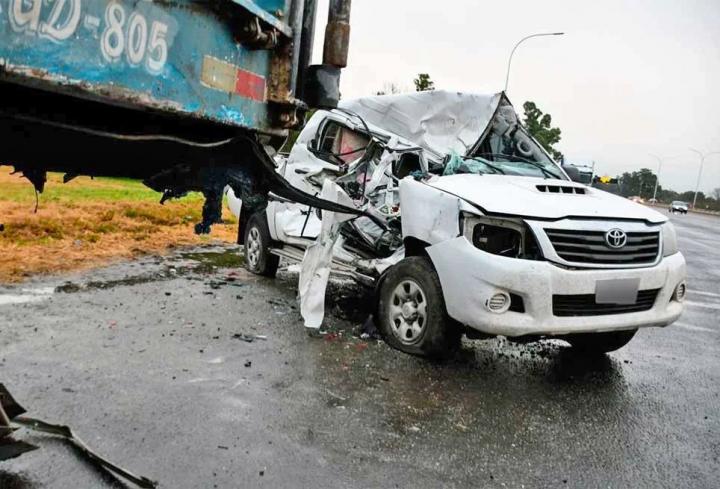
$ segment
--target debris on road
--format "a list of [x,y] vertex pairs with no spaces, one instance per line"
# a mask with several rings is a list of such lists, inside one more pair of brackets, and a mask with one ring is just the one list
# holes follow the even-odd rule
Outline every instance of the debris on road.
[[380,339],[380,335],[374,318],[371,314],[365,321],[360,329],[359,337],[364,340],[368,340],[371,339],[376,340]]
[[11,420],[25,411],[15,401],[6,389],[3,384],[0,384],[0,461],[7,460],[18,457],[24,453],[37,449],[37,446],[21,441],[15,440],[11,435],[17,428],[11,427]]
[[232,335],[232,339],[236,339],[250,343],[254,342],[256,340],[263,340],[263,341],[267,340],[267,336],[263,335],[258,335],[242,333],[237,333]]
[[27,411],[16,402],[1,382],[0,385],[0,461],[17,457],[29,451],[37,449],[39,447],[20,441],[16,441],[8,435],[17,429],[10,425],[15,424],[31,430],[60,437],[67,441],[80,451],[88,460],[114,474],[142,488],[153,489],[157,487],[157,483],[145,477],[138,476],[102,457],[92,450],[67,426],[50,424],[42,420],[21,416]]

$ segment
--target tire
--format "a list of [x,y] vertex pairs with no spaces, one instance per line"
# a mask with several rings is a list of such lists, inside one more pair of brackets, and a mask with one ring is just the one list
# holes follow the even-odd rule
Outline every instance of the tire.
[[379,290],[377,323],[381,334],[386,343],[392,347],[409,354],[429,358],[442,359],[450,357],[460,348],[462,331],[447,314],[440,281],[429,259],[425,257],[410,257],[402,260],[389,270]]
[[252,215],[248,221],[245,231],[244,241],[245,261],[245,265],[248,271],[258,275],[270,277],[275,277],[279,264],[279,257],[270,253],[270,248],[271,240],[265,212],[261,211]]
[[633,330],[601,333],[590,333],[567,335],[564,339],[570,343],[572,347],[578,350],[590,353],[606,353],[618,350],[628,344],[637,332],[637,328]]

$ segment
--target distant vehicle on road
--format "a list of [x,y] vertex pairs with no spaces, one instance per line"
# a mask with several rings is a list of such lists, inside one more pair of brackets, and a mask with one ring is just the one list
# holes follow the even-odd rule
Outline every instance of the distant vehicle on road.
[[674,214],[677,213],[687,214],[689,205],[685,202],[681,201],[674,201],[670,204],[669,211],[669,212]]

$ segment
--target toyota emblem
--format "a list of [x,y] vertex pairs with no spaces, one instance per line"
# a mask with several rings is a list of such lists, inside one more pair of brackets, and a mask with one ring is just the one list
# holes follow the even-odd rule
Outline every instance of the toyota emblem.
[[612,248],[617,249],[624,247],[627,241],[627,234],[620,229],[612,229],[605,233],[605,240],[608,246]]

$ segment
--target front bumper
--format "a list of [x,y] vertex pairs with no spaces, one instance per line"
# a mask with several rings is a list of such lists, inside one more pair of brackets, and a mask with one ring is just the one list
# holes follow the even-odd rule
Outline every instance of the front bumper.
[[[646,268],[569,270],[561,268],[546,261],[536,261],[508,258],[490,254],[476,248],[463,236],[426,248],[439,275],[448,314],[461,323],[485,333],[513,337],[528,335],[561,335],[571,333],[602,332],[668,325],[679,317],[683,308],[681,303],[671,300],[676,286],[686,279],[685,260],[680,253],[664,258],[655,266]],[[647,311],[596,316],[557,317],[553,315],[552,295],[595,294],[596,280],[640,278],[639,290],[660,289],[653,307]],[[509,311],[501,314],[490,312],[484,304],[496,292],[512,293],[521,297],[524,303],[525,313]]]

